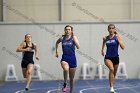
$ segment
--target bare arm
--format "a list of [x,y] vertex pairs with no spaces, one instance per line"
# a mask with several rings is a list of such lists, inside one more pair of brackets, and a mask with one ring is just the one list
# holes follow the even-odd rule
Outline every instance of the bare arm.
[[104,56],[104,50],[106,37],[103,37],[103,40],[101,52],[102,56]]
[[78,50],[80,47],[80,45],[78,40],[76,36],[73,36],[74,42]]
[[35,48],[35,57],[38,61],[39,59],[39,52],[38,48],[36,44],[34,44]]
[[119,35],[115,35],[117,36],[117,39],[122,50],[123,49],[125,48],[125,47],[122,41],[122,39]]
[[22,42],[18,47],[16,50],[16,52],[21,52],[30,51],[31,49],[32,48],[28,48],[24,49],[25,45],[25,42]]
[[60,38],[56,41],[56,46],[55,44],[56,50],[56,57],[60,56],[58,54],[58,48],[59,44],[62,40],[62,37]]

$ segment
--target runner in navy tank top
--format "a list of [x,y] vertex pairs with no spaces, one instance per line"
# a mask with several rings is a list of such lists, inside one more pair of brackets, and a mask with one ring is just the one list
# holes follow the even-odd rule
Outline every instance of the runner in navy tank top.
[[70,84],[70,93],[75,93],[73,92],[74,82],[74,78],[77,65],[75,53],[75,46],[76,46],[78,50],[80,47],[77,37],[74,35],[73,34],[73,27],[69,25],[67,25],[66,27],[65,25],[64,32],[65,30],[65,35],[62,36],[62,37],[57,40],[56,45],[56,57],[58,57],[58,46],[61,41],[62,43],[62,50],[63,52],[61,61],[61,65],[63,69],[64,81],[64,83],[62,89],[63,92],[66,92],[68,83],[67,82],[68,74],[69,72]]
[[35,56],[37,60],[39,60],[38,55],[38,49],[36,45],[32,43],[32,41],[31,34],[26,34],[25,37],[24,43],[23,41],[18,47],[16,51],[17,52],[22,52],[23,56],[21,64],[22,70],[22,72],[25,79],[26,77],[26,85],[25,90],[28,91],[32,76],[31,72],[32,72],[34,61],[33,60],[34,50],[35,52]]
[[62,47],[63,53],[61,61],[65,61],[68,62],[70,68],[74,68],[77,67],[76,59],[75,52],[75,44],[73,40],[73,36],[71,36],[67,41],[66,36],[64,36],[62,42]]
[[119,44],[121,48],[124,49],[124,45],[121,38],[117,33],[115,30],[115,26],[114,24],[110,24],[109,23],[108,28],[109,35],[103,38],[102,50],[101,51],[101,52],[104,57],[104,50],[105,44],[107,48],[104,60],[105,61],[105,65],[109,68],[109,80],[110,88],[110,92],[112,93],[116,92],[114,90],[113,84],[117,71],[117,70],[119,63],[119,57],[118,50]]
[[23,57],[22,60],[21,67],[23,68],[27,68],[27,67],[29,63],[34,64],[33,58],[35,47],[33,43],[32,42],[32,46],[30,46],[32,47],[28,46],[27,41],[26,43],[25,41],[26,45],[23,49],[25,49],[29,47],[30,47],[32,49],[29,51],[22,52]]
[[108,35],[106,38],[106,46],[107,48],[106,55],[104,56],[109,57],[118,57],[119,56],[118,53],[118,47],[119,43],[118,43],[116,34],[115,33],[114,37],[110,38]]

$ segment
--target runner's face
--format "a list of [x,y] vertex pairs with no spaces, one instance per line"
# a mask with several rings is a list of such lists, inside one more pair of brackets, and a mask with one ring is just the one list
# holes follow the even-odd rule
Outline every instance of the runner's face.
[[25,39],[27,42],[31,42],[32,38],[31,37],[33,36],[29,35],[26,35]]
[[66,27],[65,31],[65,35],[70,36],[68,35],[72,35],[72,32],[71,27]]
[[115,27],[113,26],[109,26],[108,30],[109,34],[112,34],[110,35],[115,34],[114,31],[115,33]]

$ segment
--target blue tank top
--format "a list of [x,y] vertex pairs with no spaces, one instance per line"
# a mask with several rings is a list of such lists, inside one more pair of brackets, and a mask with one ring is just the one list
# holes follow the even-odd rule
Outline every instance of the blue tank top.
[[119,43],[118,43],[116,35],[114,35],[114,37],[110,39],[108,35],[106,38],[106,44],[107,48],[106,53],[106,57],[115,57],[119,56],[118,53],[118,49]]
[[62,40],[62,45],[63,55],[75,55],[75,44],[73,40],[73,36],[72,36],[67,40],[66,41],[66,36],[64,36]]
[[[33,61],[34,50],[35,48],[34,44],[32,42],[32,48],[31,46],[32,50],[31,51],[27,51],[23,52],[23,60],[29,60]],[[25,48],[29,47],[27,43],[26,42],[26,47]]]

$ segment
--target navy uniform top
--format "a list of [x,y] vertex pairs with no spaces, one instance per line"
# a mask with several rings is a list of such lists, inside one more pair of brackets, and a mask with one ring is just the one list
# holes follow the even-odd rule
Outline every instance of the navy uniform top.
[[[33,57],[35,48],[35,46],[32,42],[32,47],[29,48],[33,49],[31,51],[27,51],[23,52],[23,56],[22,60],[24,60],[25,62],[25,60],[29,61],[33,61]],[[29,47],[27,43],[25,41],[26,45],[25,48],[28,48]]]
[[106,44],[107,48],[106,55],[104,56],[109,57],[118,57],[119,56],[118,52],[118,48],[119,44],[117,40],[117,36],[115,34],[113,38],[109,38],[109,36],[106,37]]
[[65,35],[62,40],[62,45],[63,55],[75,55],[75,44],[73,40],[73,35],[67,40]]

